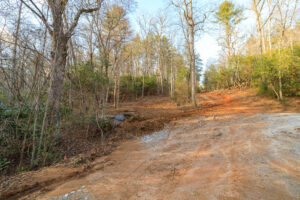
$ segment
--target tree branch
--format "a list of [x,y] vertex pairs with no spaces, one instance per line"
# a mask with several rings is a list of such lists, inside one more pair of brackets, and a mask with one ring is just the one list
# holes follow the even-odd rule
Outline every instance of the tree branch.
[[104,0],[98,0],[98,6],[94,8],[82,9],[79,10],[75,16],[73,22],[70,27],[66,33],[67,38],[68,37],[71,37],[71,33],[72,34],[74,30],[77,25],[81,15],[84,13],[89,13],[99,10],[103,1]]
[[262,26],[266,26],[265,25],[271,17],[272,16],[277,4],[279,3],[279,0],[277,0],[273,7],[271,12],[269,13],[268,17],[264,22],[262,25]]
[[32,0],[30,0],[31,4],[37,9],[37,11],[30,6],[23,0],[20,1],[32,12],[39,18],[40,18],[45,25],[49,32],[51,36],[52,34],[53,36],[53,31],[49,24],[48,24],[47,20],[43,14],[37,6]]

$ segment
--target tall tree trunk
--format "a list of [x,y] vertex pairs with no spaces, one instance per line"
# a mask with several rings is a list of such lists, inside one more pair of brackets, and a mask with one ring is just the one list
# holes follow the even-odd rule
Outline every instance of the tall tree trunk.
[[36,99],[34,111],[34,121],[33,125],[32,142],[32,150],[30,166],[33,167],[35,165],[35,161],[36,145],[36,131],[38,116],[39,109],[40,97],[40,89],[39,89],[40,87],[38,86],[38,91],[37,91],[38,93]]
[[269,49],[271,53],[272,48],[271,35],[271,30],[272,32],[271,27],[271,15],[270,17],[271,13],[271,0],[268,0],[268,10],[269,14],[268,25],[268,37]]
[[171,57],[171,78],[170,76],[171,80],[170,78],[171,84],[170,83],[171,87],[170,89],[172,90],[170,91],[171,95],[170,94],[171,98],[174,98],[174,76],[173,61]]
[[52,50],[51,54],[52,60],[52,71],[51,84],[49,96],[49,104],[51,119],[50,123],[57,128],[61,127],[60,126],[61,114],[60,116],[61,100],[63,87],[63,83],[65,74],[65,70],[67,58],[67,46],[69,38],[64,33],[63,17],[62,13],[59,12],[55,13],[51,13],[54,15],[53,18],[54,21],[53,24],[52,45]]
[[117,87],[118,83],[118,71],[117,70],[118,70],[117,68],[115,74],[114,79],[114,108],[117,108],[117,89],[118,85]]
[[252,5],[254,13],[255,11],[256,19],[256,26],[258,34],[258,44],[261,55],[262,53],[263,55],[265,47],[264,40],[264,33],[262,21],[261,16],[259,5],[260,4],[255,1],[257,0],[252,0]]
[[161,69],[160,72],[160,76],[161,74],[160,79],[161,89],[161,93],[163,96],[164,92],[164,84],[163,73]]
[[190,54],[191,61],[190,59],[191,69],[191,89],[192,103],[195,108],[197,106],[196,99],[196,85],[195,68],[195,46],[194,48],[195,43],[194,36],[195,32],[194,28],[193,13],[192,0],[190,0],[189,7],[189,12],[190,16],[189,17],[189,23],[190,39],[189,43],[190,47]]
[[266,51],[266,44],[265,33],[265,29],[262,25],[261,29],[262,27],[262,31],[260,32],[262,32],[261,37],[262,35],[262,43],[263,53],[267,52]]
[[59,34],[54,40],[54,53],[52,67],[53,69],[51,82],[52,82],[50,90],[49,103],[51,111],[51,125],[56,126],[58,129],[60,126],[61,115],[60,117],[61,100],[63,87],[63,83],[65,74],[65,70],[67,55],[67,38],[65,37],[61,34]]
[[143,70],[143,74],[142,85],[142,98],[144,98],[144,94],[145,80],[145,73]]
[[17,67],[17,45],[19,38],[19,33],[21,20],[22,8],[23,4],[24,3],[20,2],[18,13],[18,16],[16,28],[14,38],[13,55],[12,63],[12,67],[10,81],[10,86],[12,91],[10,93],[10,100],[13,100],[15,93],[16,95],[17,83],[17,77],[18,79],[17,72],[18,74]]
[[158,52],[159,52],[158,58],[158,62],[160,73],[160,78],[161,92],[162,96],[164,93],[164,76],[163,72],[164,73],[162,61],[162,57],[161,53],[162,55],[161,44],[161,37],[159,34],[159,48]]
[[282,102],[283,99],[282,86],[282,79],[281,70],[279,70],[279,98]]
[[116,106],[118,109],[119,105],[120,91],[120,77],[118,74],[117,85],[117,93]]
[[[67,48],[69,52],[68,55],[67,64],[68,68],[70,68],[75,65],[76,65],[76,61],[72,39],[73,38],[70,38],[67,44],[68,46]],[[69,82],[68,99],[68,103],[69,107],[72,111],[73,108],[72,93],[72,81],[70,77]],[[63,15],[63,16],[66,26],[67,29],[69,29],[69,25],[68,22],[65,11]]]
[[230,42],[231,44],[230,39],[230,26],[228,25],[226,25],[226,32],[225,30],[226,34],[226,41],[227,55],[227,61],[229,67],[229,61],[231,57],[231,47]]
[[115,76],[114,81],[114,94],[113,98],[114,104],[114,108],[117,108],[116,102],[117,92],[117,79]]
[[[282,84],[282,78],[281,65],[280,67],[279,65],[278,74],[279,90],[279,100],[282,101],[283,99]],[[282,58],[281,53],[282,41],[284,36],[284,32],[282,29],[279,42],[279,55],[280,65],[282,64]]]
[[79,9],[75,15],[70,27],[66,29],[63,18],[67,6],[68,0],[47,0],[47,3],[50,9],[51,9],[52,19],[50,20],[52,24],[50,25],[48,20],[39,9],[33,1],[20,0],[23,4],[37,16],[45,25],[49,31],[52,41],[51,64],[51,75],[50,88],[47,101],[49,104],[51,118],[50,123],[51,125],[56,127],[59,132],[60,124],[60,111],[63,85],[66,63],[68,53],[67,48],[68,41],[71,37],[73,33],[75,28],[78,24],[80,17],[83,13],[90,13],[99,10],[102,3],[101,0],[97,1],[97,7],[93,8],[83,8]]
[[19,79],[18,90],[18,94],[19,96],[21,92],[24,87],[25,83],[25,59],[27,48],[24,48],[22,55],[22,58],[19,65],[18,74],[20,75],[17,75]]
[[256,23],[258,35],[258,45],[260,52],[261,56],[263,54],[262,39],[262,33],[261,26],[259,18],[259,16],[257,16]]

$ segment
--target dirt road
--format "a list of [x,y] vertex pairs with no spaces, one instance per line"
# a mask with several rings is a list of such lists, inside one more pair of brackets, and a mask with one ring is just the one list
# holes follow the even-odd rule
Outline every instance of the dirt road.
[[[50,199],[54,200],[73,199],[125,199],[162,200],[166,199],[179,200],[205,199],[209,200],[222,199],[276,199],[281,200],[300,199],[300,114],[292,113],[278,113],[260,114],[258,102],[252,102],[252,107],[243,99],[244,105],[239,101],[233,101],[229,104],[217,106],[207,115],[197,115],[170,123],[165,129],[146,136],[127,141],[121,145],[110,155],[96,159],[93,172],[84,177],[71,180],[57,186],[54,190],[42,194],[36,199]],[[202,98],[208,101],[207,105],[213,105],[224,101],[231,102],[230,98],[217,98],[207,95]]]
[[[176,200],[195,199],[199,200],[246,199],[252,200],[263,199],[276,199],[281,200],[300,199],[300,99],[290,99],[287,105],[280,104],[275,99],[258,97],[254,91],[229,90],[200,94],[196,97],[201,104],[200,108],[178,107],[166,97],[150,97],[134,102],[125,102],[119,110],[112,110],[112,114],[117,114],[126,110],[132,110],[135,114],[132,119],[125,121],[116,133],[133,139],[125,139],[125,142],[116,141],[118,147],[112,154],[98,158],[94,162],[90,162],[77,166],[70,164],[77,158],[35,171],[22,173],[0,180],[0,199],[26,199],[79,200],[83,199],[92,200],[136,200],[162,200],[169,199]],[[80,145],[82,140],[78,137],[73,144]],[[139,136],[151,132],[151,135]]]

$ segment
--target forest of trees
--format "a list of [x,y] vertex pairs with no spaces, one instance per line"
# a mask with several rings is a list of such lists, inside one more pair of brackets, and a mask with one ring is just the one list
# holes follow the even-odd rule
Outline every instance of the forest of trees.
[[256,33],[251,33],[246,37],[240,35],[238,25],[241,21],[246,20],[243,12],[246,11],[229,1],[224,1],[215,13],[215,23],[218,24],[223,33],[220,37],[220,44],[223,48],[225,54],[220,58],[220,62],[216,64],[210,64],[204,75],[204,86],[206,90],[212,90],[224,88],[239,87],[252,87],[259,88],[259,92],[264,95],[275,96],[278,100],[283,101],[285,96],[300,96],[300,41],[299,0],[293,0],[276,1],[268,0],[251,0],[251,12],[256,16]]
[[[3,0],[0,4],[0,162],[0,171],[7,169],[9,165],[17,166],[16,170],[32,169],[50,164],[62,158],[59,152],[55,151],[55,146],[59,143],[63,126],[73,119],[87,128],[92,122],[101,129],[105,126],[106,114],[105,110],[109,107],[117,108],[122,101],[133,100],[151,95],[167,95],[178,104],[191,103],[197,107],[196,93],[202,89],[209,90],[236,87],[259,87],[264,94],[274,95],[281,100],[286,96],[300,96],[299,87],[300,67],[300,51],[299,36],[300,26],[297,0],[250,0],[249,6],[256,17],[256,31],[246,36],[240,36],[238,26],[245,18],[244,9],[229,1],[220,2],[220,5],[212,5],[204,6],[192,0],[169,0],[166,8],[176,15],[176,21],[164,10],[154,14],[140,16],[136,21],[137,31],[130,17],[138,5],[132,0],[43,0]],[[202,72],[201,56],[195,50],[196,40],[207,30],[208,24],[218,24],[220,29],[220,44],[223,48],[222,55],[217,63],[209,65],[206,71]],[[203,87],[200,83],[201,72],[204,74]]]
[[[134,33],[129,17],[136,7],[136,3],[131,0],[121,0],[107,1],[103,0],[87,1],[64,1],[60,0],[52,1],[8,0],[0,2],[1,9],[0,56],[1,60],[0,87],[0,148],[0,170],[6,169],[9,165],[18,166],[18,170],[34,168],[38,166],[44,166],[63,157],[54,149],[60,138],[62,129],[67,122],[75,118],[86,127],[95,122],[99,129],[104,128],[106,119],[105,109],[111,106],[117,108],[120,101],[142,98],[148,95],[168,95],[179,103],[188,103],[193,98],[192,102],[196,105],[195,96],[199,83],[200,62],[195,58],[194,43],[189,37],[195,33],[190,33],[184,45],[190,48],[186,51],[176,48],[174,30],[172,34],[169,17],[162,11],[152,16],[141,16],[136,21],[140,30]],[[187,25],[187,21],[194,14],[190,13],[181,24],[183,28]],[[184,9],[192,10],[192,1],[186,3]]]

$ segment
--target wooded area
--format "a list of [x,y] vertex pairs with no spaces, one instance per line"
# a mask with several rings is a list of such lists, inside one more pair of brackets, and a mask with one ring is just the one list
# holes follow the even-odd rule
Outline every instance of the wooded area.
[[245,39],[245,36],[240,35],[237,26],[244,19],[243,14],[243,10],[234,5],[233,3],[226,1],[221,4],[217,13],[215,22],[218,23],[225,34],[220,37],[220,44],[223,46],[224,52],[223,58],[219,64],[213,64],[209,66],[204,75],[205,77],[204,84],[206,89],[211,90],[220,88],[241,87],[258,87],[261,94],[275,96],[278,100],[283,101],[284,96],[299,96],[300,80],[300,64],[299,60],[300,52],[299,41],[300,27],[298,1],[291,1],[253,0],[251,3],[251,9],[256,18],[256,28],[257,36],[253,33]]
[[[3,0],[0,4],[0,146],[0,170],[3,174],[34,169],[60,161],[64,156],[58,149],[62,139],[62,133],[66,124],[74,123],[80,124],[87,135],[91,127],[95,127],[101,132],[101,136],[105,141],[105,131],[113,126],[111,118],[105,111],[109,108],[118,108],[121,102],[157,95],[169,96],[178,106],[191,103],[194,107],[202,105],[196,101],[196,92],[228,88],[259,88],[260,94],[272,96],[283,102],[287,96],[300,96],[300,31],[299,4],[298,0],[249,0],[249,8],[256,21],[256,30],[246,35],[242,34],[239,24],[246,20],[246,8],[230,1],[224,1],[217,5],[188,0],[170,0],[166,9],[148,16],[144,15],[137,18],[135,27],[130,17],[138,5],[134,0],[81,0]],[[220,34],[218,41],[223,50],[217,63],[210,63],[204,72],[201,57],[196,50],[196,41],[203,33],[211,31],[211,26],[218,27]],[[171,16],[166,10],[172,10]]]

